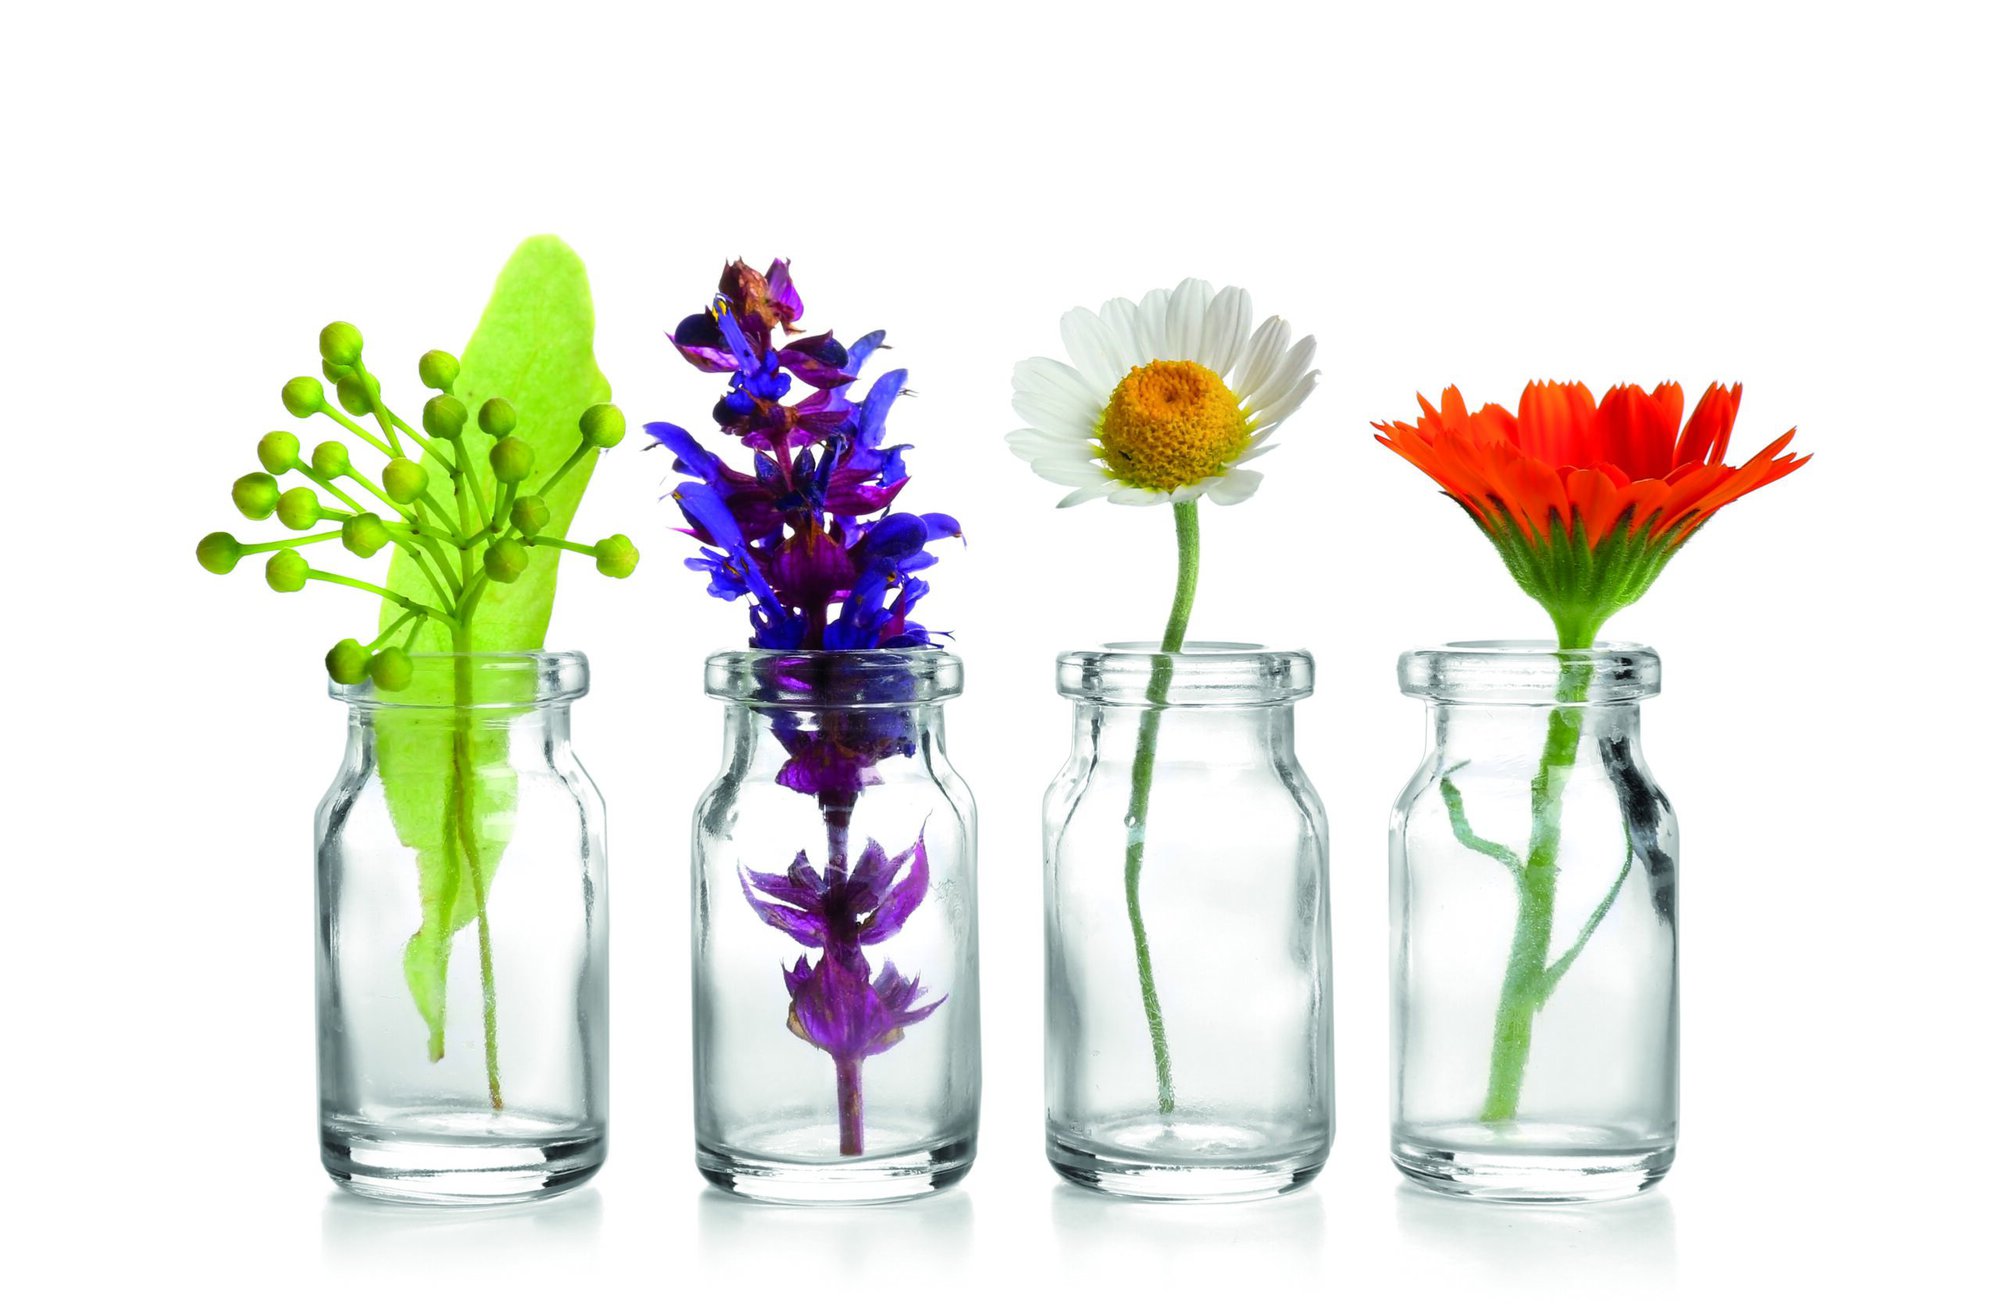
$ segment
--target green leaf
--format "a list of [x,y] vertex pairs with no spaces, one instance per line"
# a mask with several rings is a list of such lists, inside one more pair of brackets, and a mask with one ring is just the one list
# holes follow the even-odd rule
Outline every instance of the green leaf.
[[[573,454],[581,443],[577,423],[586,407],[610,400],[611,389],[593,354],[594,311],[584,265],[575,252],[554,236],[537,236],[522,243],[502,271],[472,339],[462,353],[454,393],[473,415],[487,399],[498,397],[510,401],[519,421],[512,435],[530,443],[537,455],[536,489]],[[544,546],[531,550],[528,570],[514,583],[488,586],[470,625],[466,648],[483,652],[535,650],[545,641],[562,550]],[[566,536],[599,453],[593,447],[567,477],[544,496],[551,516],[543,535]],[[486,505],[492,506],[494,486],[487,456],[493,441],[468,422],[463,439]],[[389,573],[387,588],[410,597],[429,593],[417,566],[399,545]],[[430,624],[419,649],[449,650],[450,637],[439,624]],[[384,602],[382,625],[400,616],[400,607]],[[449,485],[444,468],[433,465],[432,485]]]
[[[417,855],[422,922],[405,951],[405,980],[427,1026],[431,1059],[444,1057],[448,970],[454,937],[477,917],[512,832],[517,779],[507,761],[507,728],[490,710],[463,711],[465,704],[505,702],[482,680],[493,672],[465,669],[463,676],[416,684],[402,699],[417,707],[380,714],[377,726],[378,765],[397,838]],[[550,235],[524,241],[503,269],[473,337],[463,351],[454,393],[474,414],[489,397],[510,401],[518,419],[513,434],[536,451],[535,489],[579,449],[578,417],[591,405],[609,400],[610,387],[593,358],[594,311],[583,263],[571,249]],[[538,650],[545,640],[562,551],[545,546],[530,551],[530,566],[515,583],[488,585],[455,649],[464,653]],[[565,536],[596,460],[594,447],[562,481],[543,496],[551,512],[546,534]],[[501,1106],[490,955],[481,950],[486,1055],[493,1106]],[[487,456],[493,441],[469,422],[464,437],[469,463],[490,509],[495,491]],[[412,557],[399,545],[386,584],[405,596],[431,593]],[[416,649],[453,650],[452,635],[440,624],[429,624]],[[427,457],[434,485],[450,485],[445,469]],[[384,602],[384,626],[400,615],[400,606]]]

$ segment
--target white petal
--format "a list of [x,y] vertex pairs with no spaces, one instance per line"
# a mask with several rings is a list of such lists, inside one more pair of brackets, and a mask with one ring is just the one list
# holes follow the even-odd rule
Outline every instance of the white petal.
[[1014,398],[1014,411],[1023,420],[1042,430],[1055,434],[1068,435],[1078,439],[1086,439],[1094,433],[1101,406],[1085,406],[1046,390],[1017,391]]
[[1241,287],[1224,288],[1211,302],[1204,317],[1202,339],[1193,358],[1221,377],[1226,378],[1240,353],[1249,331],[1251,309],[1248,294]]
[[1212,288],[1204,281],[1191,278],[1182,281],[1171,294],[1167,309],[1165,351],[1161,357],[1176,360],[1194,360],[1198,354],[1208,302],[1213,298]]
[[1270,373],[1259,386],[1246,393],[1238,392],[1240,397],[1253,414],[1279,397],[1292,390],[1309,370],[1315,346],[1314,338],[1307,336],[1299,340],[1273,367]]
[[1262,479],[1262,474],[1256,470],[1233,469],[1220,479],[1218,484],[1208,492],[1209,498],[1218,505],[1232,505],[1248,499],[1256,490]]
[[1138,306],[1138,326],[1137,336],[1143,358],[1142,362],[1173,357],[1168,353],[1166,328],[1169,294],[1166,290],[1156,289],[1144,295]]
[[1232,467],[1239,466],[1253,459],[1261,458],[1273,450],[1279,448],[1276,443],[1265,444],[1260,440],[1252,443],[1245,453],[1237,457],[1232,463]]
[[1296,382],[1290,391],[1279,396],[1256,411],[1253,417],[1254,426],[1260,431],[1269,431],[1290,416],[1316,387],[1319,373],[1315,371],[1306,374]]
[[1011,451],[1022,458],[1032,460],[1049,457],[1088,458],[1092,445],[1090,441],[1031,428],[1018,430],[1007,435],[1005,441]]
[[1080,487],[1111,481],[1110,476],[1102,466],[1058,458],[1046,458],[1033,461],[1031,466],[1036,475],[1057,484],[1072,487]]
[[1067,508],[1107,496],[1114,484],[1108,481],[1099,485],[1082,487],[1072,492],[1057,503],[1058,508]]
[[1088,412],[1092,423],[1108,396],[1095,388],[1071,365],[1053,359],[1039,357],[1020,361],[1014,368],[1012,382],[1017,401],[1023,393],[1045,393],[1054,401]]
[[1168,498],[1171,503],[1182,503],[1201,498],[1205,491],[1221,480],[1217,478],[1210,478],[1179,487],[1169,493]]
[[1061,320],[1060,328],[1065,347],[1081,374],[1093,388],[1108,396],[1121,375],[1118,366],[1119,355],[1110,332],[1101,320],[1089,310],[1079,307],[1068,311]]
[[1114,504],[1136,506],[1146,506],[1164,503],[1169,499],[1167,492],[1122,485],[1111,491],[1108,499]]
[[1239,398],[1246,398],[1266,381],[1272,368],[1283,354],[1290,341],[1290,330],[1284,319],[1274,316],[1263,322],[1252,335],[1243,357],[1239,360],[1237,376],[1229,380],[1231,388]]
[[1100,317],[1111,333],[1119,352],[1120,364],[1119,376],[1120,380],[1133,368],[1144,364],[1148,358],[1138,336],[1138,307],[1129,299],[1119,298],[1107,302],[1100,311]]

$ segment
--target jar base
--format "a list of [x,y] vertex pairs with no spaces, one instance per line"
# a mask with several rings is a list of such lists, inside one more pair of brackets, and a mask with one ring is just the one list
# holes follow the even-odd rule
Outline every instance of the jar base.
[[1293,1191],[1309,1183],[1322,1169],[1331,1143],[1327,1135],[1301,1146],[1293,1133],[1282,1136],[1274,1127],[1181,1120],[1166,1122],[1154,1115],[1107,1125],[1087,1139],[1070,1133],[1049,1132],[1046,1144],[1048,1160],[1060,1176],[1082,1187],[1119,1197],[1163,1202],[1208,1203],[1265,1199]]
[[974,1138],[966,1137],[931,1147],[897,1154],[846,1161],[815,1162],[764,1157],[698,1142],[696,1164],[704,1179],[726,1192],[763,1203],[797,1206],[866,1206],[906,1201],[945,1190],[958,1183],[972,1167],[975,1151]]
[[1402,1174],[1426,1188],[1448,1195],[1494,1202],[1559,1204],[1594,1202],[1632,1197],[1659,1183],[1675,1159],[1675,1144],[1633,1140],[1603,1129],[1543,1123],[1525,1123],[1503,1127],[1482,1123],[1426,1126],[1421,1134],[1393,1134],[1391,1158]]
[[600,1170],[606,1154],[606,1133],[508,1112],[500,1114],[463,1111],[413,1113],[391,1120],[332,1117],[322,1122],[321,1150],[324,1169],[343,1189],[370,1199],[409,1204],[448,1206],[509,1204],[560,1194],[582,1185]]

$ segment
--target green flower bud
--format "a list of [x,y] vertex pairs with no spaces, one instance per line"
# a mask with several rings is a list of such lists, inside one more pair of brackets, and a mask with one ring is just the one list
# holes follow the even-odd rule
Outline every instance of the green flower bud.
[[498,541],[486,549],[484,561],[488,576],[497,582],[508,583],[517,580],[526,570],[530,561],[528,550],[520,541],[511,538]]
[[204,569],[218,575],[224,575],[232,571],[242,556],[241,544],[230,534],[225,532],[214,532],[203,537],[197,547],[197,560]]
[[509,517],[511,524],[525,536],[534,537],[550,522],[550,512],[544,500],[538,494],[518,497],[511,507]]
[[291,471],[296,466],[300,447],[298,439],[292,433],[281,431],[270,431],[260,440],[257,449],[258,460],[267,472],[275,475]]
[[390,542],[391,538],[381,518],[375,513],[362,513],[350,518],[342,525],[341,536],[342,543],[349,551],[362,558],[369,558]]
[[420,357],[418,368],[420,379],[425,386],[438,391],[449,391],[457,379],[460,369],[459,360],[448,352],[441,350],[430,350]]
[[401,648],[392,647],[375,653],[368,661],[367,669],[369,676],[379,689],[394,692],[406,688],[413,678],[414,668],[411,658]]
[[315,491],[308,487],[295,487],[285,492],[278,498],[276,511],[279,521],[285,526],[295,531],[305,531],[318,524],[321,514],[319,502]]
[[281,400],[288,413],[299,418],[312,416],[325,408],[325,399],[323,389],[319,381],[308,376],[299,376],[287,382],[281,392]]
[[323,361],[321,367],[322,376],[328,381],[337,383],[352,374],[353,370],[346,366]]
[[319,336],[319,351],[325,361],[337,365],[352,366],[360,357],[363,345],[363,338],[357,327],[342,321],[336,321],[325,325]]
[[628,578],[635,569],[639,559],[639,552],[630,539],[622,534],[616,534],[598,541],[594,548],[597,555],[597,568],[600,573],[613,578]]
[[309,564],[295,549],[287,548],[273,554],[266,567],[266,582],[273,590],[283,593],[296,592],[304,587],[308,579]]
[[418,464],[405,458],[397,458],[390,461],[385,468],[382,479],[383,490],[394,503],[405,505],[415,502],[421,495],[427,484],[428,477],[426,471]]
[[504,399],[494,398],[485,402],[479,411],[478,422],[481,430],[494,437],[503,437],[511,433],[516,424],[516,416],[512,405]]
[[325,666],[331,679],[340,685],[358,685],[367,679],[370,660],[368,652],[359,642],[351,638],[345,638],[335,644],[328,652],[325,658]]
[[598,404],[590,407],[582,415],[579,421],[579,428],[584,438],[600,448],[610,448],[616,446],[624,437],[626,430],[625,418],[620,409],[610,404]]
[[447,441],[455,440],[461,433],[467,418],[467,412],[464,405],[454,397],[447,395],[437,395],[428,400],[423,409],[422,424],[427,434],[438,440]]
[[341,442],[328,440],[317,445],[312,453],[311,465],[315,474],[328,481],[346,474],[351,466],[347,449]]
[[336,393],[340,406],[351,415],[359,417],[370,415],[373,411],[369,390],[358,375],[350,374],[337,382]]
[[527,442],[513,436],[506,436],[495,442],[489,453],[489,461],[497,479],[504,483],[520,482],[532,475],[535,465],[535,452]]
[[260,520],[270,517],[280,499],[278,484],[273,476],[264,472],[253,472],[237,479],[232,486],[231,497],[236,507],[247,519]]

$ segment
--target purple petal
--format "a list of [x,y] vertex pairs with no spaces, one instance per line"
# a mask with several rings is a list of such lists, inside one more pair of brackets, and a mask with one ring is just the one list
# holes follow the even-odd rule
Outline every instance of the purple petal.
[[748,879],[739,870],[739,880],[748,903],[766,924],[784,932],[803,945],[821,947],[825,945],[827,936],[824,923],[817,915],[786,905],[763,900],[756,893]]
[[856,413],[855,440],[863,448],[872,448],[880,443],[888,413],[908,377],[908,369],[897,369],[884,374],[875,380]]
[[795,1034],[837,1058],[857,1057],[866,1053],[891,1026],[890,1017],[864,975],[824,955],[794,992],[789,1024]]
[[879,906],[863,923],[857,939],[863,945],[879,943],[898,931],[923,900],[928,888],[928,857],[921,835],[913,847],[914,857],[908,874],[880,898]]
[[810,968],[807,957],[802,954],[791,969],[781,970],[789,995],[795,999],[801,989],[810,977]]

